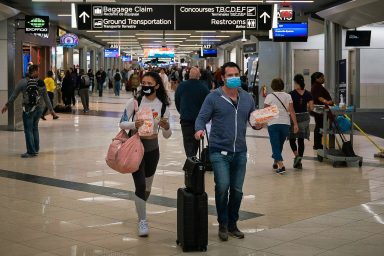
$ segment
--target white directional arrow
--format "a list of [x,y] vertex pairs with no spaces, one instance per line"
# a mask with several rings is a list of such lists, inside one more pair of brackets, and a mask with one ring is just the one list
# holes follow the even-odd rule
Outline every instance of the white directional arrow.
[[264,19],[264,25],[267,21],[267,18],[271,18],[270,15],[269,16],[267,12],[263,12],[263,14],[259,17]]
[[80,14],[79,18],[83,18],[83,23],[86,23],[86,18],[87,18],[91,17],[84,11]]

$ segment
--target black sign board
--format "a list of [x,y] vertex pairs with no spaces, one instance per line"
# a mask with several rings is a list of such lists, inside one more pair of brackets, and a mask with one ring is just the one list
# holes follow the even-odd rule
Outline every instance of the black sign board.
[[[179,30],[261,30],[267,30],[271,29],[272,5],[243,5],[239,6],[233,5],[178,5],[176,8],[176,29]],[[262,27],[258,27],[258,20],[262,21],[266,20]],[[260,18],[261,15],[267,16],[264,18]]]
[[77,5],[77,26],[79,30],[91,30],[92,28],[92,17],[91,19],[92,6],[88,4],[89,5],[84,4],[81,4]]
[[251,43],[253,44],[244,44],[243,47],[243,53],[252,53],[256,52],[256,43]]
[[25,33],[35,33],[48,34],[49,32],[49,16],[32,16],[26,15],[25,18]]
[[78,25],[78,29],[109,30],[174,30],[174,6],[148,5],[104,5],[102,4],[98,5],[94,4],[92,5],[78,5],[77,17]]
[[270,30],[272,26],[272,20],[273,16],[272,11],[272,5],[259,5],[258,8],[258,17],[257,15],[258,20],[257,22],[258,26],[258,30]]

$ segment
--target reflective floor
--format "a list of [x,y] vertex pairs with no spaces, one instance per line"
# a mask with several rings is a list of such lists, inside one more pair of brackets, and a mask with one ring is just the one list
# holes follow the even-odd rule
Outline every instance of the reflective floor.
[[[75,114],[60,114],[60,119],[52,120],[51,116],[40,122],[41,152],[37,158],[21,159],[20,154],[25,152],[24,132],[0,131],[0,255],[37,255],[41,256],[58,255],[72,256],[103,255],[117,256],[124,255],[183,255],[182,250],[176,244],[176,191],[184,182],[182,167],[185,160],[178,114],[173,104],[171,122],[173,134],[169,140],[160,139],[161,156],[147,210],[150,229],[149,238],[139,238],[136,231],[137,221],[134,205],[131,196],[134,189],[132,176],[119,174],[107,167],[104,158],[110,141],[118,131],[117,124],[125,104],[132,94],[124,92],[118,98],[108,91],[103,98],[91,97],[91,113],[83,114],[81,103]],[[363,167],[359,168],[356,163],[346,167],[333,168],[330,162],[318,162],[311,142],[307,141],[303,170],[297,171],[292,168],[293,157],[287,142],[283,154],[288,172],[284,175],[276,175],[272,169],[271,150],[267,132],[265,128],[260,131],[249,130],[247,138],[249,156],[239,228],[246,233],[245,239],[230,238],[228,242],[220,242],[217,236],[217,225],[215,209],[213,174],[206,173],[206,188],[209,198],[209,240],[208,251],[203,253],[187,253],[193,255],[247,255],[251,256],[294,255],[317,255],[338,256],[361,255],[384,255],[384,160],[375,159],[373,155],[377,150],[362,136],[354,136],[355,152],[364,157]],[[384,140],[375,138],[380,145],[384,145]]]

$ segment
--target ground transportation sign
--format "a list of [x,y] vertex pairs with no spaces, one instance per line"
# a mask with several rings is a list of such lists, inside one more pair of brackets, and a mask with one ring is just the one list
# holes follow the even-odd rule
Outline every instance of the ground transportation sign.
[[272,23],[272,5],[113,5],[79,4],[77,7],[77,24],[79,30],[87,30],[91,29],[96,30],[161,30],[270,30]]
[[150,5],[87,5],[81,4],[77,6],[77,20],[79,29],[108,30],[174,30],[174,9],[172,6]]

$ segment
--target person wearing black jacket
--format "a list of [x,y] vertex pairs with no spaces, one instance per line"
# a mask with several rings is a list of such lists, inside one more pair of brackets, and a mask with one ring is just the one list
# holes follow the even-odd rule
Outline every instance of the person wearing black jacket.
[[98,88],[97,88],[99,91],[99,97],[102,97],[103,91],[103,85],[106,79],[107,75],[105,71],[104,71],[102,67],[101,66],[98,72],[97,70],[96,77]]
[[95,75],[93,74],[93,70],[91,69],[89,69],[87,74],[90,80],[90,85],[92,89],[91,93],[92,92],[93,93],[95,85],[95,80],[94,82]]
[[[325,87],[323,86],[324,80],[325,82],[324,75],[324,74],[320,72],[316,72],[311,75],[311,83],[312,85],[311,92],[314,104],[317,105],[333,105],[333,102],[331,97],[329,93]],[[322,142],[322,135],[319,130],[323,128],[323,115],[318,113],[312,112],[314,116],[315,120],[314,139],[314,145],[313,147],[315,150],[324,148],[323,147]]]
[[180,122],[182,131],[184,148],[187,157],[197,156],[196,155],[199,145],[199,141],[195,140],[194,136],[195,132],[195,121],[199,113],[201,107],[204,101],[206,96],[209,94],[209,90],[207,86],[203,81],[199,80],[200,76],[200,72],[198,68],[192,67],[189,73],[189,80],[182,82],[177,88],[175,95],[175,104],[177,109],[180,114]]

